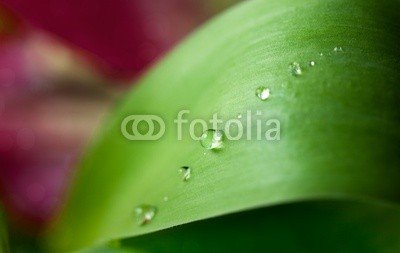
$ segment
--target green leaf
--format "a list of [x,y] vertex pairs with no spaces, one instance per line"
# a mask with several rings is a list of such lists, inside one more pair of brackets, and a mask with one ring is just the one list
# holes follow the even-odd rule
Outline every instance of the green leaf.
[[162,252],[166,253],[205,252],[294,252],[299,253],[322,252],[331,253],[344,252],[383,253],[398,252],[400,248],[400,221],[399,208],[379,203],[365,203],[334,201],[321,201],[282,205],[210,219],[172,228],[155,233],[123,240],[110,245],[95,248],[81,253],[111,253]]
[[[374,1],[370,0],[256,0],[246,2],[227,12],[201,29],[172,53],[144,78],[114,113],[93,146],[86,155],[78,173],[65,210],[50,233],[49,242],[54,249],[74,249],[103,243],[116,238],[136,236],[186,223],[250,209],[285,203],[319,199],[339,200],[345,199],[382,200],[399,204],[400,163],[399,70],[400,4],[397,0]],[[177,127],[174,120],[180,110],[191,110],[188,119],[211,119],[214,112],[225,120],[235,118],[241,113],[245,119],[248,109],[253,115],[252,133],[256,133],[256,120],[279,119],[281,126],[281,141],[260,141],[254,140],[224,141],[225,148],[218,152],[206,151],[198,142],[190,139],[188,134],[189,123],[185,124],[183,140],[177,141]],[[134,114],[152,114],[160,116],[166,123],[166,134],[159,141],[128,141],[121,133],[121,123],[125,117]],[[137,226],[133,209],[140,204],[156,205],[159,211],[151,222],[143,226]],[[254,95],[258,86],[266,86],[272,91],[267,101],[262,101]],[[192,178],[184,183],[177,171],[182,166],[191,166]],[[297,61],[302,68],[302,75],[293,77],[288,65]],[[334,47],[343,47],[343,52],[334,52]],[[307,66],[311,60],[316,62],[314,67]],[[262,116],[255,115],[258,109]]]

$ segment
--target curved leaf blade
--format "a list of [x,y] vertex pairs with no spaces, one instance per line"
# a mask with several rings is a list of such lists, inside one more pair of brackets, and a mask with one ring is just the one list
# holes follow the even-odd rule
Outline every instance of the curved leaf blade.
[[[76,248],[107,241],[113,238],[136,236],[185,223],[257,207],[308,199],[374,198],[397,202],[400,198],[398,187],[400,181],[399,134],[399,72],[398,62],[400,51],[398,43],[400,22],[399,16],[400,6],[398,1],[333,0],[321,1],[316,0],[294,1],[271,0],[247,2],[230,11],[202,29],[182,45],[142,80],[114,115],[101,137],[89,152],[84,160],[66,209],[56,226],[50,239],[54,248]],[[183,141],[177,141],[174,120],[181,109],[190,110],[190,119],[198,118],[209,119],[215,111],[224,119],[235,118],[238,113],[259,110],[263,112],[261,119],[279,118],[282,126],[282,136],[279,142],[248,141],[244,140],[228,142],[222,152],[208,152],[204,156],[204,149],[186,136]],[[120,125],[124,118],[132,114],[156,114],[165,120],[167,132],[161,140],[153,142],[130,142],[121,136]],[[152,222],[142,227],[137,226],[133,214],[134,206],[146,203],[158,206],[159,212]],[[297,78],[289,74],[288,64],[295,61],[305,66],[311,60],[316,60],[317,66],[305,68],[302,76]],[[270,101],[263,102],[255,97],[254,92],[259,85],[267,85],[271,90]],[[193,178],[187,183],[182,182],[176,172],[182,165],[193,167]],[[337,54],[332,51],[337,45],[345,50]],[[166,195],[170,201],[162,201]]]
[[315,253],[324,252],[328,253],[345,252],[382,253],[397,252],[400,248],[400,215],[398,207],[380,203],[366,203],[342,201],[317,201],[275,206],[196,222],[182,226],[176,227],[150,234],[123,240],[119,242],[114,246],[104,246],[100,248],[84,251],[85,253],[114,252],[139,252],[143,253],[160,252],[170,253],[187,252],[278,252]]

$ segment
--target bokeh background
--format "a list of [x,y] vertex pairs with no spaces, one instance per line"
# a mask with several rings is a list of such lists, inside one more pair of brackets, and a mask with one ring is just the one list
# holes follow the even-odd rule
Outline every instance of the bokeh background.
[[38,233],[47,226],[61,208],[74,174],[75,167],[88,144],[112,107],[146,71],[186,36],[211,17],[227,8],[240,0],[96,0],[0,0],[0,197],[4,208],[12,222],[23,231],[30,233]]

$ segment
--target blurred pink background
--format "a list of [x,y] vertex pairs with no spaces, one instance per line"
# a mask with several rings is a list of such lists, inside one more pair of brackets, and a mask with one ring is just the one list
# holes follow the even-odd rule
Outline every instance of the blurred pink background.
[[0,195],[4,208],[13,222],[32,232],[36,232],[45,227],[61,207],[73,174],[73,170],[80,156],[112,105],[129,87],[143,73],[186,35],[212,16],[240,0],[160,0],[156,1],[136,0],[0,0]]

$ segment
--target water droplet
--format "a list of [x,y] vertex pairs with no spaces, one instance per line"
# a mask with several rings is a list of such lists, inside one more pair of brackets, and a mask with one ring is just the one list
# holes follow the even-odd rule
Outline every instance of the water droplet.
[[292,74],[292,75],[297,76],[303,75],[302,74],[302,70],[300,64],[296,62],[294,62],[290,64],[290,70]]
[[343,48],[339,46],[336,47],[332,50],[336,53],[343,52]]
[[319,56],[323,57],[321,56],[323,56],[325,55],[321,52],[320,51]]
[[223,137],[224,135],[222,130],[218,130],[210,129],[204,132],[201,137],[200,142],[203,147],[210,150],[218,149],[222,149],[223,147]]
[[309,64],[309,66],[314,67],[316,63],[314,62],[316,61],[310,61]]
[[140,205],[135,208],[135,212],[138,224],[140,225],[144,225],[148,223],[153,219],[157,212],[157,208],[154,206],[145,204],[141,204],[143,205]]
[[163,199],[164,202],[167,202],[169,200],[168,196],[165,196]]
[[238,114],[237,118],[240,119],[242,118],[242,114]]
[[188,181],[190,179],[191,175],[191,168],[187,166],[182,166],[179,170],[179,171],[182,176],[183,181]]
[[180,174],[181,173],[183,181],[188,181],[192,175],[192,169],[188,166],[182,166],[179,170]]
[[270,95],[270,90],[268,88],[261,86],[257,88],[255,93],[257,97],[258,97],[262,100],[264,101],[268,99]]

